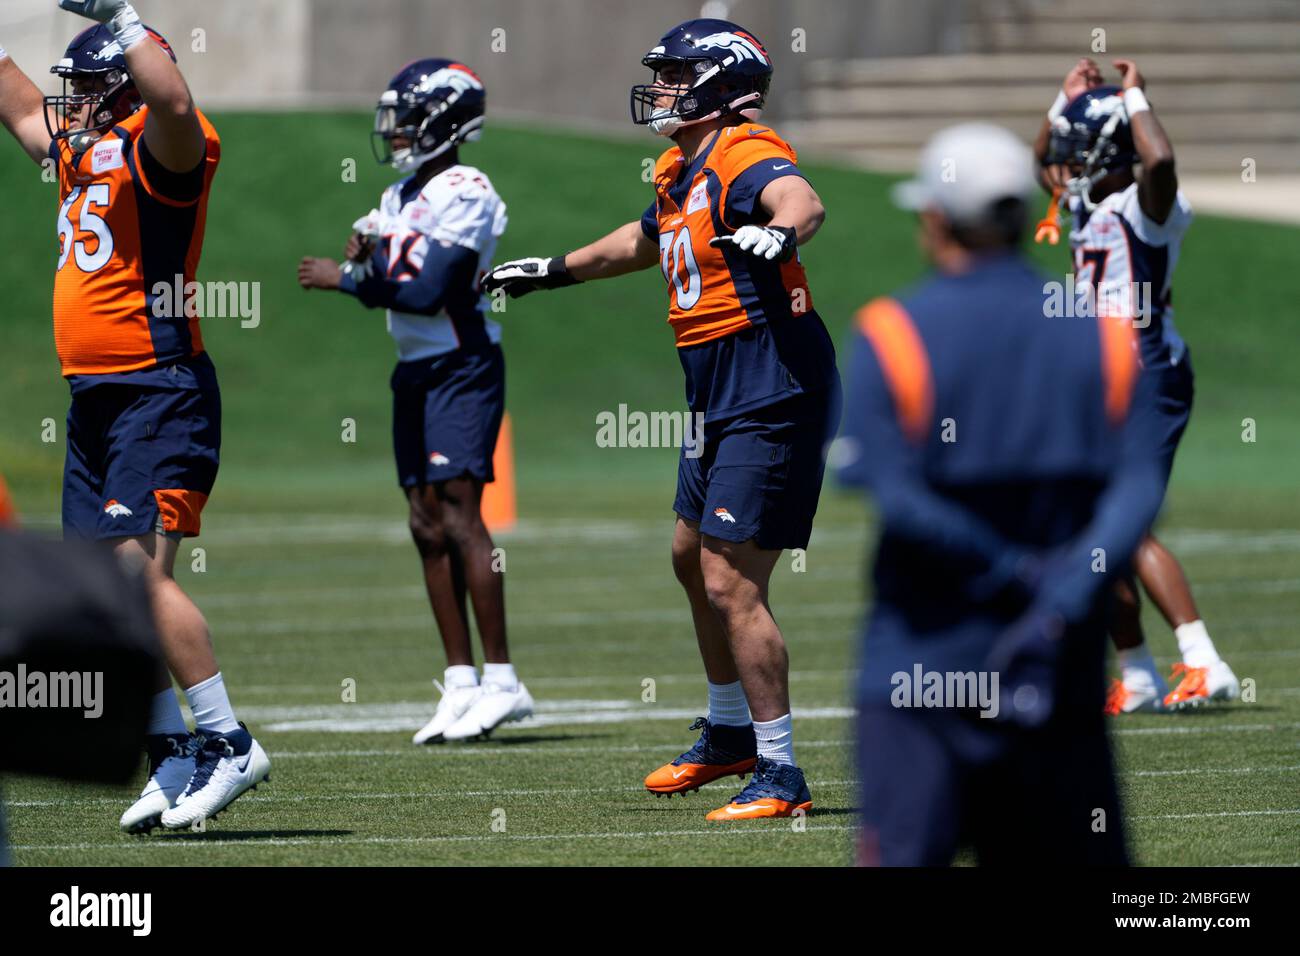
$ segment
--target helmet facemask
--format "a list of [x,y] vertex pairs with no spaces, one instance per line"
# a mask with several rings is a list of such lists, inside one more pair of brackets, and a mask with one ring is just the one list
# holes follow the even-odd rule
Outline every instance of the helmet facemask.
[[1137,160],[1136,152],[1120,143],[1117,134],[1121,125],[1128,121],[1127,114],[1122,106],[1113,111],[1099,130],[1081,122],[1072,123],[1065,117],[1058,117],[1053,122],[1044,165],[1064,165],[1073,175],[1067,183],[1067,193],[1079,198],[1085,210],[1091,212],[1096,206],[1090,195],[1092,187],[1109,175],[1121,170],[1129,170]]
[[76,151],[83,149],[116,124],[121,122],[138,110],[144,102],[128,73],[120,67],[99,71],[56,70],[62,78],[63,94],[44,97],[46,127],[51,139],[67,139]]
[[[669,135],[684,127],[716,118],[731,112],[739,112],[748,119],[756,119],[761,111],[765,88],[747,91],[736,90],[734,99],[725,86],[714,81],[722,68],[714,59],[705,57],[687,59],[650,53],[641,62],[655,74],[650,84],[635,85],[631,91],[632,118],[635,124],[649,126],[657,135]],[[746,104],[754,104],[747,109],[739,109]]]
[[[408,173],[463,142],[476,140],[481,136],[482,116],[475,117],[457,126],[438,122],[455,100],[420,103],[408,101],[414,97],[404,97],[392,89],[383,94],[376,110],[375,124],[371,139],[373,153],[379,164],[390,165],[400,172]],[[393,147],[393,139],[404,139],[407,145]]]

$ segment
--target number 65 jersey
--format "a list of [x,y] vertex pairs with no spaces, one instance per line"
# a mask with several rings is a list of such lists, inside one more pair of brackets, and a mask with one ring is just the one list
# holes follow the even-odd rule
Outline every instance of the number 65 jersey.
[[1165,223],[1155,223],[1140,207],[1137,182],[1106,197],[1088,214],[1076,198],[1070,201],[1075,223],[1070,239],[1075,267],[1076,287],[1095,296],[1097,314],[1134,319],[1143,367],[1157,369],[1179,364],[1187,349],[1174,325],[1171,298],[1171,281],[1183,238],[1192,220],[1192,210],[1181,189]]
[[[149,152],[142,136],[148,110],[145,106],[103,134],[96,142],[78,153],[67,139],[53,140],[49,151],[59,170],[58,258],[53,301],[53,317],[56,348],[64,377],[131,372],[197,355],[204,351],[197,314],[182,303],[172,303],[171,290],[194,280],[201,253],[210,185],[220,159],[220,139],[203,114],[199,115],[206,142],[205,158],[191,173],[168,172]],[[159,284],[170,290],[163,303],[156,303]]]

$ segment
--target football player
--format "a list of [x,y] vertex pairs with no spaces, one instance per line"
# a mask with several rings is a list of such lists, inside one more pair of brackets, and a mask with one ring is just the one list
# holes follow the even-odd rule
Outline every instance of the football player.
[[63,94],[46,98],[12,60],[0,53],[0,120],[35,162],[53,161],[58,167],[60,200],[53,316],[57,355],[71,390],[62,509],[65,535],[104,540],[125,560],[145,569],[167,665],[184,691],[197,726],[189,735],[169,679],[162,675],[148,730],[149,779],[140,798],[120,819],[123,830],[142,833],[159,824],[178,829],[214,815],[269,775],[266,753],[234,715],[203,616],[172,576],[180,539],[195,535],[218,468],[221,407],[216,375],[193,310],[157,291],[192,282],[199,262],[211,182],[221,156],[218,134],[197,108],[166,40],[146,26],[126,0],[60,0],[60,7],[98,22],[77,35],[52,71],[63,79]]
[[[976,122],[940,131],[922,153],[918,176],[895,191],[897,204],[917,212],[921,242],[935,272],[895,298],[875,299],[858,313],[845,425],[835,458],[844,481],[869,487],[878,507],[881,529],[873,570],[874,590],[859,677],[859,763],[863,797],[862,864],[947,865],[960,845],[971,842],[982,864],[1022,864],[1049,860],[1115,865],[1126,861],[1124,837],[1102,709],[1106,617],[1103,589],[1124,563],[1120,558],[1096,574],[1093,549],[1130,556],[1159,508],[1162,486],[1154,448],[1127,440],[1138,368],[1131,323],[1107,317],[1044,322],[1044,278],[1018,252],[1034,183],[1034,161],[1029,149],[1006,129]],[[1093,824],[1100,809],[1108,824],[1099,832]],[[985,679],[981,689],[952,679]]]
[[[1175,328],[1170,288],[1181,244],[1192,219],[1191,207],[1178,185],[1173,148],[1144,94],[1144,79],[1132,60],[1113,61],[1122,78],[1120,86],[1104,85],[1098,64],[1084,57],[1070,70],[1034,144],[1044,187],[1060,191],[1075,222],[1070,238],[1077,286],[1089,294],[1098,312],[1134,319],[1139,331],[1140,357],[1144,369],[1135,414],[1145,435],[1159,447],[1167,483],[1179,442],[1189,421],[1194,389],[1189,350]],[[1176,634],[1182,661],[1173,668],[1179,684],[1168,693],[1142,635],[1139,594],[1131,576],[1116,584],[1117,606],[1112,633],[1123,675],[1112,683],[1106,709],[1113,714],[1186,707],[1239,697],[1239,681],[1218,653],[1195,604],[1185,575],[1177,560],[1153,534],[1146,535],[1133,561],[1138,579]]]
[[[486,95],[481,81],[465,64],[445,59],[421,59],[406,66],[393,78],[379,100],[372,142],[377,158],[405,175],[384,191],[378,208],[357,223],[345,249],[345,263],[307,256],[298,267],[303,288],[335,289],[358,299],[364,307],[386,309],[388,330],[397,343],[398,361],[392,377],[394,446],[399,483],[409,503],[410,528],[422,562],[427,591],[446,654],[445,684],[433,681],[442,694],[432,719],[412,738],[418,744],[469,739],[530,715],[534,703],[511,664],[507,647],[503,576],[492,569],[494,544],[479,512],[484,485],[493,480],[493,455],[504,410],[505,379],[499,325],[486,316],[487,301],[477,286],[507,225],[506,207],[483,171],[460,162],[458,147],[481,136]],[[466,600],[467,592],[478,624],[485,660],[481,681],[474,665]]]
[[839,382],[832,343],[814,308],[796,247],[815,236],[826,214],[816,193],[799,170],[795,150],[758,119],[774,71],[768,54],[753,34],[728,21],[699,18],[670,29],[642,60],[654,76],[631,90],[632,120],[673,141],[654,167],[654,198],[643,215],[579,250],[551,258],[521,259],[494,267],[484,285],[513,297],[659,266],[668,287],[668,318],[685,375],[688,407],[703,418],[703,455],[680,457],[671,559],[689,602],[709,688],[708,715],[691,727],[702,731],[696,745],[646,777],[645,786],[655,794],[683,793],[730,774],[754,774],[736,797],[707,816],[712,821],[788,816],[811,807],[811,795],[793,753],[787,650],[767,602],[769,577],[783,549],[807,546],[824,472],[824,446],[838,424]]

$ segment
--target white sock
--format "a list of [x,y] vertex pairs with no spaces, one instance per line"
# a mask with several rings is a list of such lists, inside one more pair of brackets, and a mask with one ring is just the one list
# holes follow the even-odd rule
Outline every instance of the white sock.
[[1162,689],[1163,682],[1147,644],[1144,642],[1136,647],[1117,651],[1116,656],[1121,669],[1121,678],[1124,685],[1129,691],[1140,691]]
[[513,664],[509,663],[484,663],[483,670],[483,683],[492,683],[510,692],[518,689],[518,679]]
[[1203,621],[1199,619],[1177,627],[1174,631],[1184,663],[1189,667],[1207,667],[1215,663],[1220,659]]
[[468,688],[478,686],[479,682],[477,670],[473,665],[453,665],[446,668],[444,674],[444,684],[448,689],[455,688]]
[[213,731],[219,734],[228,733],[239,729],[239,724],[234,715],[224,683],[223,675],[219,672],[213,676],[185,690],[186,697],[195,719],[196,730]]
[[708,719],[710,724],[742,727],[750,725],[752,721],[746,698],[740,680],[727,684],[708,683]]
[[151,705],[149,721],[145,732],[149,735],[164,735],[187,734],[188,730],[181,712],[174,690],[171,687],[154,695]]
[[755,721],[753,724],[757,741],[757,751],[759,756],[778,764],[794,766],[792,730],[792,716],[788,714],[772,721],[762,722]]

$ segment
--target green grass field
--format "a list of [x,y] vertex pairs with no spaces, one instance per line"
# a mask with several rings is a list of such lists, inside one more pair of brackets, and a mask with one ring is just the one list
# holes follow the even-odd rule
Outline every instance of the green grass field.
[[[667,803],[640,790],[642,775],[689,745],[688,725],[705,701],[688,615],[667,561],[676,452],[596,448],[596,413],[609,409],[682,409],[681,373],[664,320],[663,280],[654,272],[513,302],[503,318],[522,522],[498,542],[506,549],[511,640],[518,668],[539,702],[537,720],[477,745],[415,749],[408,735],[427,718],[442,659],[391,471],[388,376],[394,355],[381,318],[342,296],[299,291],[293,271],[301,254],[338,255],[351,221],[371,207],[391,175],[369,159],[366,114],[217,115],[224,142],[200,279],[260,282],[261,325],[245,329],[234,319],[205,320],[205,339],[221,373],[226,420],[222,472],[199,539],[185,544],[178,576],[208,616],[235,706],[272,755],[272,784],[243,798],[205,832],[123,837],[115,822],[135,792],[11,777],[2,784],[18,864],[842,864],[849,859],[853,798],[848,701],[872,517],[858,498],[828,487],[804,573],[780,564],[772,598],[791,649],[798,752],[818,805],[800,833],[785,820],[715,828],[702,815],[732,796],[734,781]],[[1129,717],[1113,725],[1135,855],[1144,864],[1263,864],[1300,862],[1300,656],[1294,623],[1300,615],[1300,359],[1294,349],[1294,263],[1300,259],[1300,229],[1203,217],[1193,228],[1175,279],[1178,324],[1193,348],[1199,396],[1162,521],[1165,538],[1184,562],[1213,635],[1240,677],[1255,681],[1258,701],[1185,715]],[[55,257],[55,189],[8,144],[0,148],[5,197],[0,268],[9,334],[0,379],[0,465],[30,526],[56,529],[66,393],[54,355],[48,310]],[[640,214],[650,197],[641,173],[658,140],[613,142],[497,126],[463,158],[486,169],[510,207],[511,225],[497,256],[556,254]],[[824,231],[804,252],[816,305],[840,343],[856,306],[922,274],[909,218],[889,207],[885,177],[806,164],[830,212]],[[1163,666],[1175,658],[1173,635],[1149,612],[1149,634]],[[1064,251],[1035,249],[1046,269],[1064,272]],[[357,442],[340,441],[342,419],[356,420]],[[205,571],[191,570],[192,546],[205,548]],[[1241,441],[1244,418],[1256,421],[1257,442]],[[58,441],[42,442],[43,420],[57,422]],[[357,182],[342,181],[343,163],[356,159]],[[340,702],[345,681],[355,681],[356,703]],[[642,701],[645,680],[655,680],[655,702]]]

